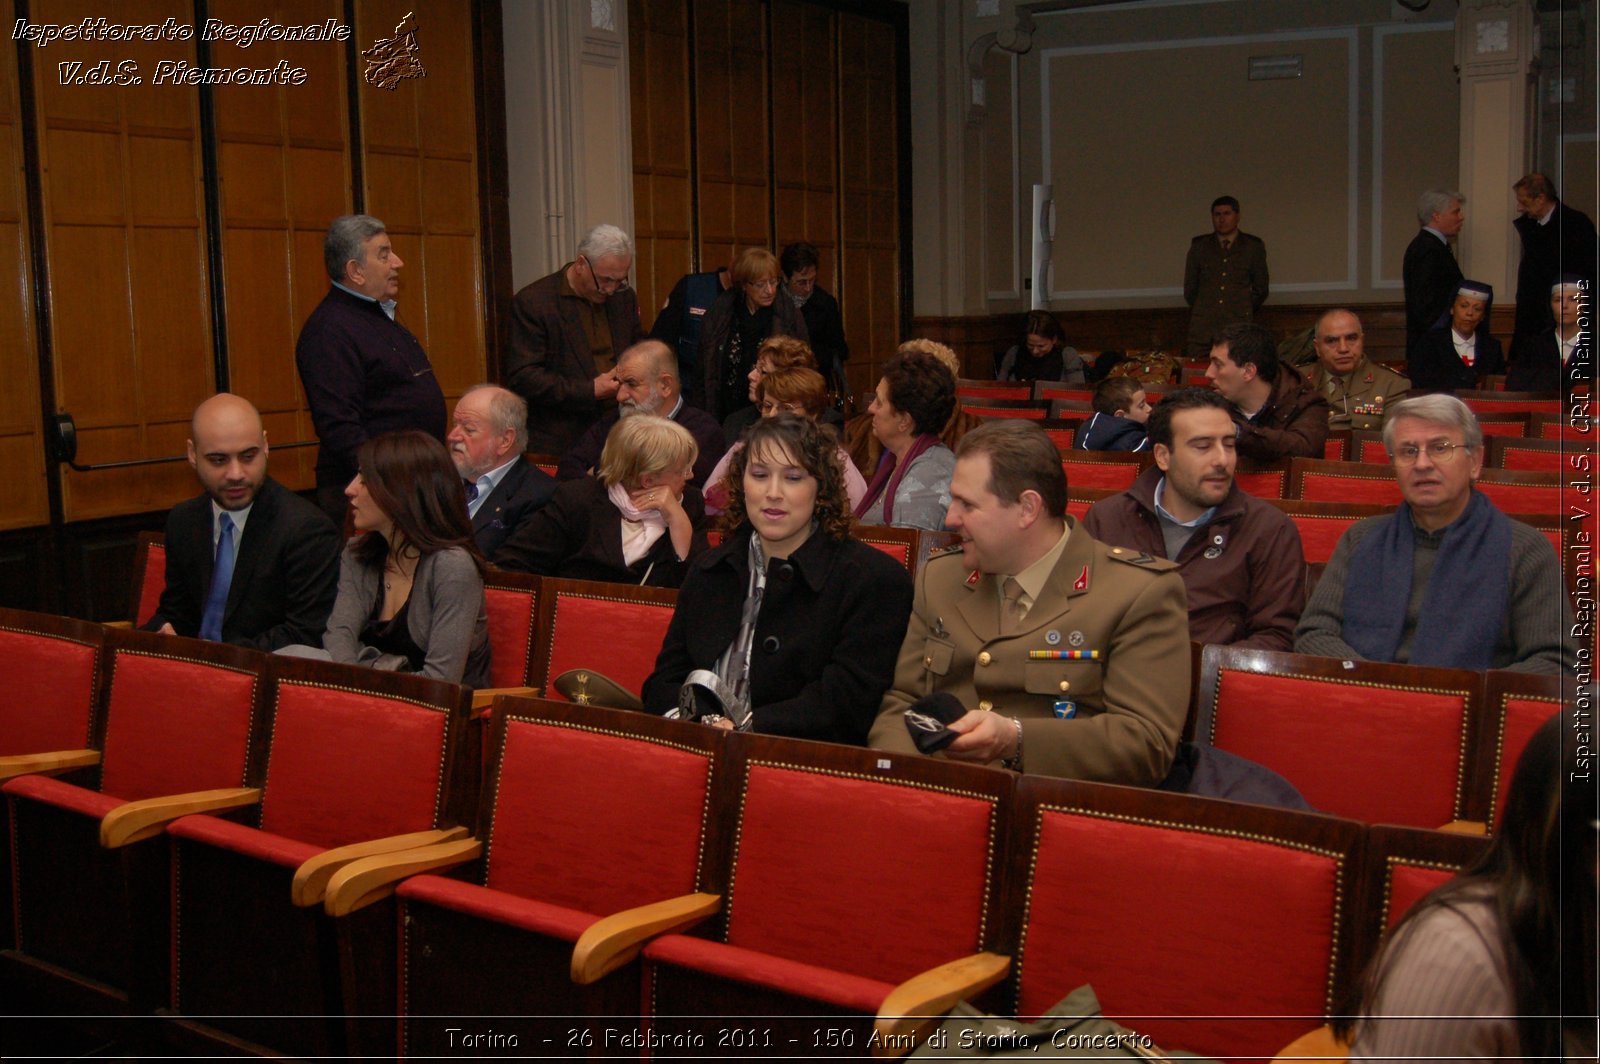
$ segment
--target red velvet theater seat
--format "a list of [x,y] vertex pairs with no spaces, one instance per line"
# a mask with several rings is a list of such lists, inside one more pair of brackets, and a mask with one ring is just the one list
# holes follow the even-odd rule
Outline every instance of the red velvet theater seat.
[[1061,453],[1062,464],[1069,489],[1088,488],[1108,488],[1117,491],[1126,490],[1143,470],[1153,463],[1153,457],[1148,452],[1122,453],[1074,450]]
[[1480,737],[1474,793],[1482,808],[1469,810],[1474,819],[1483,818],[1492,834],[1503,811],[1512,775],[1525,746],[1539,726],[1569,703],[1570,692],[1562,689],[1572,681],[1562,677],[1500,670],[1486,672],[1485,724]]
[[1269,1056],[1333,1009],[1345,989],[1342,959],[1349,939],[1361,825],[1318,815],[1109,785],[1025,776],[1019,784],[1018,837],[1012,864],[1020,878],[1010,895],[1023,920],[1013,986],[1015,1016],[1034,1020],[1073,989],[1092,984],[1106,1016],[1149,1036],[1161,1048],[1223,1058]]
[[919,530],[873,525],[857,525],[851,532],[852,537],[883,552],[905,568],[908,573],[914,574]]
[[1311,501],[1368,503],[1395,507],[1403,500],[1392,465],[1369,462],[1338,462],[1296,458],[1291,460],[1288,497]]
[[562,698],[553,688],[553,680],[571,669],[596,669],[637,695],[653,668],[678,598],[675,590],[592,581],[546,579],[542,581],[537,657],[532,682],[546,697]]
[[1393,512],[1394,506],[1357,503],[1318,502],[1290,499],[1288,500],[1268,500],[1291,519],[1300,535],[1304,560],[1308,563],[1328,563],[1339,540],[1353,523],[1370,516],[1378,516]]
[[1480,675],[1471,671],[1352,661],[1208,645],[1202,659],[1197,740],[1266,765],[1292,782],[1315,810],[1363,821],[1435,828],[1465,817],[1469,754],[1480,714]]
[[[0,608],[0,673],[6,680],[0,687],[0,781],[31,771],[72,772],[74,781],[91,783],[97,775],[96,715],[100,708],[104,628],[81,621]],[[0,915],[0,950],[10,948],[15,940],[10,899],[11,875],[9,818],[0,800]]]
[[855,1053],[867,1046],[878,1016],[885,1030],[899,1031],[891,1017],[927,1014],[931,1006],[911,988],[895,993],[909,979],[953,963],[976,973],[934,1006],[941,1011],[960,997],[971,998],[1003,978],[1009,960],[996,952],[997,874],[1013,777],[1007,773],[926,758],[744,734],[735,830],[722,925],[715,938],[666,935],[645,947],[645,999],[651,1032],[670,1039],[700,1035],[712,1053],[728,1016],[759,1016],[774,1040],[768,1051],[838,1052],[851,1046],[816,1042],[817,1023],[849,1031]]
[[[0,758],[59,751],[88,749],[94,733],[94,713],[98,707],[102,647],[106,629],[88,622],[0,608],[0,703]],[[18,762],[0,762],[0,779],[31,767]]]
[[[108,631],[104,723],[94,741],[101,749],[99,777],[76,783],[40,775],[14,777],[2,787],[10,821],[12,942],[4,958],[66,1010],[120,1011],[135,996],[136,958],[159,965],[167,846],[160,839],[161,824],[191,808],[232,808],[253,804],[260,776],[264,725],[260,701],[267,656],[235,647],[142,632]],[[143,830],[123,829],[157,802],[175,807],[153,814]]]
[[460,1050],[447,1030],[476,1015],[500,1034],[516,1034],[522,1047],[550,1045],[563,1054],[578,1015],[628,1015],[638,1008],[637,948],[619,949],[588,984],[573,981],[573,945],[603,917],[663,902],[689,927],[717,910],[727,825],[715,804],[726,768],[727,732],[643,714],[541,700],[504,698],[497,703],[493,763],[476,823],[487,857],[451,877],[421,874],[400,882],[399,1003],[400,1052],[406,1056],[437,1056]]
[[167,1034],[178,1040],[299,1055],[342,1054],[347,1038],[339,1014],[362,1012],[342,1000],[338,977],[340,945],[360,969],[347,984],[361,991],[370,979],[393,978],[393,900],[333,922],[321,908],[327,875],[347,859],[463,836],[476,791],[477,753],[465,741],[470,699],[466,689],[425,678],[311,661],[284,661],[274,691],[274,718],[258,827],[207,816],[187,816],[172,823],[172,976],[165,1009],[178,1018]]
[[531,575],[491,570],[485,574],[485,595],[488,620],[491,662],[490,685],[498,689],[529,686],[534,667],[540,580]]
[[142,626],[155,615],[165,584],[165,569],[166,563],[164,535],[154,532],[141,532],[138,537],[135,556],[134,573],[134,583],[131,599],[133,604],[132,621],[134,627]]
[[1251,472],[1235,472],[1235,480],[1241,491],[1259,498],[1271,500],[1282,499],[1287,495],[1289,482],[1289,462],[1279,461],[1262,469]]
[[1489,840],[1482,836],[1385,825],[1369,828],[1367,843],[1366,904],[1371,922],[1357,951],[1357,962],[1363,966],[1374,954],[1382,939],[1419,899],[1457,874],[1462,868],[1476,860],[1488,848]]

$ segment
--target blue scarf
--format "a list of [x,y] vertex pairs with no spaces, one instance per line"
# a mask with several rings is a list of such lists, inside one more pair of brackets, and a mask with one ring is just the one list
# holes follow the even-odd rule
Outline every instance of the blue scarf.
[[[1410,663],[1415,665],[1489,669],[1509,604],[1510,520],[1475,489],[1463,514],[1446,529],[1431,572],[1412,643]],[[1413,575],[1414,527],[1409,506],[1403,503],[1395,514],[1361,541],[1351,554],[1344,594],[1343,640],[1368,660],[1393,661],[1402,640]]]

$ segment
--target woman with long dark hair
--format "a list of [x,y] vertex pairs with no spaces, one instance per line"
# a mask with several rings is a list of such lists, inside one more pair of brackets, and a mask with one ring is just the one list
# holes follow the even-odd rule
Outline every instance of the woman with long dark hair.
[[[1574,783],[1570,764],[1563,765],[1563,730],[1572,723],[1568,712],[1554,715],[1535,732],[1518,762],[1495,839],[1480,860],[1418,902],[1394,929],[1360,986],[1358,1006],[1332,1024],[1335,1035],[1351,1043],[1351,1059],[1540,1059],[1576,1055],[1594,1059],[1596,834],[1593,784]],[[1578,1021],[1564,1031],[1563,1016]]]
[[864,745],[883,695],[891,682],[910,613],[913,586],[905,569],[874,548],[849,537],[852,522],[836,438],[808,417],[786,412],[759,421],[747,431],[742,448],[732,456],[728,474],[727,539],[694,562],[684,583],[654,671],[642,689],[645,708],[663,714],[679,706],[686,684],[714,694],[717,708],[709,723],[773,734]]
[[322,641],[334,661],[392,671],[410,672],[476,687],[489,682],[489,652],[482,558],[473,539],[460,475],[441,442],[422,432],[408,431],[379,435],[363,444],[358,455],[359,472],[345,489],[357,535],[344,549],[337,597]]

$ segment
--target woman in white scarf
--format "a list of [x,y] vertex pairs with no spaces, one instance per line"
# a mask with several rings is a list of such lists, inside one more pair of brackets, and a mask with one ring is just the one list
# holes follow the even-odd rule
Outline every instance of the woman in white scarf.
[[678,587],[690,559],[705,548],[703,501],[698,490],[688,483],[699,449],[688,431],[669,419],[636,413],[619,419],[608,436],[595,477],[562,482],[548,503],[526,521],[502,546],[492,560],[503,569],[570,578]]

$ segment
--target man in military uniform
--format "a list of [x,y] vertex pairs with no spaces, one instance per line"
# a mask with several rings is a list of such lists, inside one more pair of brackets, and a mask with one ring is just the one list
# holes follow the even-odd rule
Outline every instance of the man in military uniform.
[[1406,397],[1412,385],[1406,377],[1367,359],[1364,353],[1362,325],[1356,315],[1346,309],[1331,309],[1319,318],[1313,333],[1318,365],[1313,377],[1314,388],[1329,403],[1329,429],[1381,430],[1385,410]]
[[1186,347],[1189,359],[1206,359],[1212,344],[1212,337],[1228,325],[1250,321],[1269,295],[1269,278],[1264,241],[1238,229],[1240,215],[1239,202],[1232,196],[1219,197],[1212,203],[1211,212],[1214,232],[1193,237],[1185,262],[1184,298],[1192,310]]
[[868,740],[876,748],[916,753],[903,713],[914,701],[938,691],[951,693],[968,712],[947,726],[959,735],[943,752],[954,760],[991,763],[1039,774],[1149,786],[1161,783],[1171,765],[1186,714],[1191,679],[1185,590],[1173,562],[1095,541],[1065,515],[1066,484],[1056,447],[1036,424],[997,418],[966,434],[958,447],[947,526],[961,534],[962,544],[929,560],[918,577],[913,612],[891,687]]

